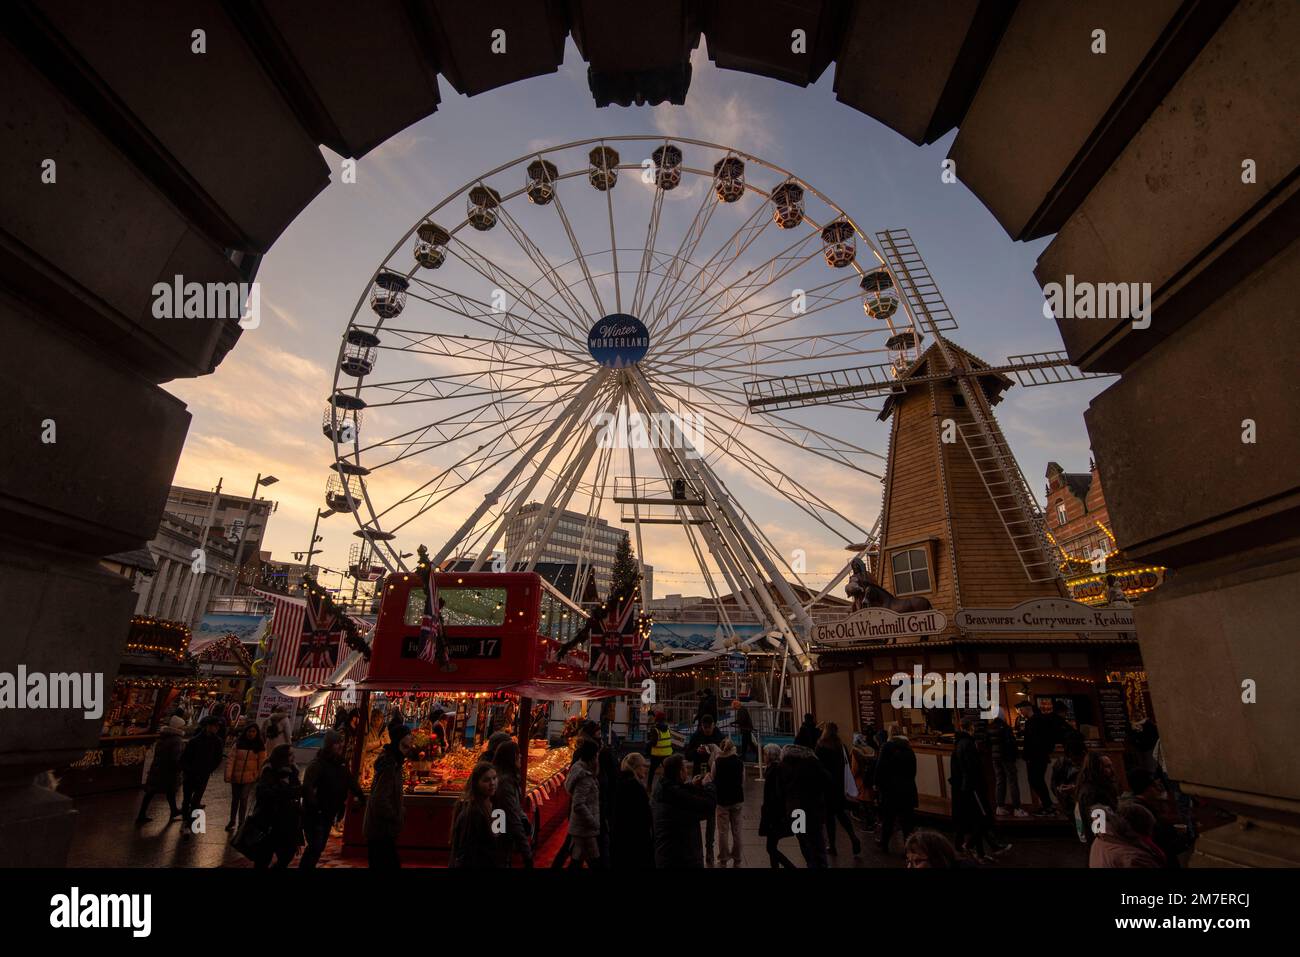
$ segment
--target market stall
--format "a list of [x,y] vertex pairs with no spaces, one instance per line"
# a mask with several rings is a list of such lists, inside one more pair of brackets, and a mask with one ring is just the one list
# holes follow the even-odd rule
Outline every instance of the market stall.
[[[371,785],[374,763],[387,741],[387,726],[396,713],[413,731],[416,746],[405,764],[405,823],[398,843],[401,848],[439,863],[449,848],[453,809],[492,732],[505,730],[522,743],[525,810],[533,817],[535,833],[542,839],[568,802],[558,800],[571,759],[571,742],[561,735],[549,740],[545,731],[550,704],[638,693],[630,689],[588,685],[585,656],[559,653],[561,644],[576,634],[583,614],[535,573],[446,572],[433,575],[437,604],[430,601],[427,573],[390,576],[376,626],[366,678],[356,684],[359,716],[351,749],[353,767],[364,791]],[[344,831],[344,854],[364,854],[363,809],[352,805],[347,812]],[[430,605],[441,610],[439,623],[430,613]]]
[[98,745],[59,773],[59,790],[72,796],[140,787],[148,751],[157,737],[157,727],[165,714],[198,698],[208,696],[217,682],[198,674],[193,661],[186,656],[191,632],[184,624],[138,615],[131,622],[117,675],[104,710],[102,730]]

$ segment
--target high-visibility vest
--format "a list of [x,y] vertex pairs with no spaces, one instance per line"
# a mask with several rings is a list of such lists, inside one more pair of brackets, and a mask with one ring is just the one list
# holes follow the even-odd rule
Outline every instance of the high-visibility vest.
[[656,727],[651,727],[655,735],[655,740],[651,752],[652,756],[665,757],[672,755],[672,739],[671,730],[661,730]]

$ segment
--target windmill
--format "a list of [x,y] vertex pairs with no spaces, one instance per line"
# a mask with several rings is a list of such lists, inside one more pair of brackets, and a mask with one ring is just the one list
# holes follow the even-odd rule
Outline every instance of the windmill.
[[[897,328],[886,344],[893,353],[893,362],[823,372],[758,379],[744,384],[750,411],[766,413],[818,405],[856,404],[865,399],[885,399],[878,418],[893,420],[880,540],[899,539],[888,520],[891,492],[898,498],[902,472],[932,463],[942,488],[942,508],[950,515],[947,542],[955,550],[952,515],[996,515],[1005,535],[999,551],[1013,551],[1024,577],[1020,593],[1049,593],[1061,587],[1060,571],[1041,509],[1012,454],[991,409],[1014,383],[1029,387],[1078,381],[1099,376],[1075,368],[1063,351],[1014,355],[998,366],[982,361],[944,336],[957,325],[939,289],[906,229],[892,229],[875,233],[887,269],[878,270],[873,283],[863,282],[870,298],[874,293],[880,318],[889,319],[899,302],[892,289],[898,289],[911,320],[910,328]],[[899,406],[923,390],[930,389],[929,421],[937,416],[935,449],[899,444]],[[956,555],[952,557],[952,583],[959,587],[961,576]],[[929,429],[926,418],[918,417],[916,428]],[[922,350],[925,333],[934,341]],[[979,483],[962,481],[974,474]],[[973,528],[965,537],[975,539]]]

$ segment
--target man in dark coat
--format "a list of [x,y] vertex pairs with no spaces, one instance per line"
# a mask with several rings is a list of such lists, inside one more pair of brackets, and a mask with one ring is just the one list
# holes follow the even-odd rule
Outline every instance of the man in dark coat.
[[675,754],[663,761],[663,773],[655,788],[652,808],[655,845],[655,867],[660,868],[700,868],[704,867],[699,821],[713,818],[716,806],[715,794],[711,784],[705,784],[702,776],[697,775],[688,783],[683,756]]
[[1046,781],[1046,772],[1051,755],[1059,743],[1063,743],[1068,727],[1060,717],[1053,713],[1035,712],[1032,702],[1023,699],[1016,705],[1022,719],[1023,737],[1023,748],[1030,788],[1040,801],[1040,808],[1034,813],[1040,817],[1055,814],[1054,803]]
[[374,763],[374,775],[363,821],[363,832],[368,844],[368,867],[381,869],[401,867],[397,849],[397,842],[404,820],[403,787],[403,766],[412,744],[410,728],[395,720],[388,725],[389,742]]
[[831,785],[831,778],[812,749],[798,745],[792,745],[784,749],[780,769],[782,779],[786,817],[797,840],[808,869],[829,868],[825,828],[827,810],[826,797]]
[[309,765],[303,777],[302,806],[304,832],[306,844],[299,867],[309,869],[314,868],[326,844],[332,827],[344,814],[348,795],[352,794],[360,804],[364,804],[365,797],[353,775],[344,762],[344,737],[339,731],[331,730],[325,733],[324,741],[316,757]]
[[215,716],[202,719],[198,733],[186,744],[180,758],[180,766],[183,773],[182,840],[191,838],[194,825],[194,811],[203,807],[202,799],[211,775],[224,761],[224,738],[221,734],[222,724]]
[[166,797],[170,813],[169,821],[180,818],[181,814],[176,805],[175,794],[181,775],[180,761],[185,745],[183,734],[185,723],[183,718],[173,715],[163,723],[159,730],[159,737],[154,747],[153,759],[146,778],[143,798],[135,822],[138,827],[152,820],[147,815],[148,807],[155,795],[162,794]]
[[811,749],[815,749],[821,733],[813,714],[808,713],[804,715],[803,722],[796,734],[794,744]]
[[[720,747],[724,736],[716,724],[714,714],[706,713],[700,716],[698,728],[688,740],[685,749],[685,757],[693,762],[693,774],[702,776],[712,754],[712,748]],[[706,861],[711,865],[714,859],[716,827],[716,818],[711,814],[706,822]]]
[[1133,799],[1151,812],[1155,820],[1154,831],[1152,837],[1153,842],[1165,855],[1164,867],[1177,870],[1181,867],[1178,856],[1188,848],[1188,841],[1168,819],[1165,812],[1168,802],[1159,789],[1159,782],[1152,773],[1140,768],[1136,768],[1128,773],[1128,783]]
[[915,756],[906,737],[897,733],[882,745],[876,764],[874,785],[876,789],[878,807],[881,819],[881,836],[877,846],[888,854],[890,840],[897,822],[905,838],[913,831],[913,813],[918,804],[918,793],[916,783],[917,766]]

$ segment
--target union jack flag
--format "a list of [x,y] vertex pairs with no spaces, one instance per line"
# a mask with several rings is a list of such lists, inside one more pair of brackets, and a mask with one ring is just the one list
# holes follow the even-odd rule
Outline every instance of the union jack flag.
[[[631,656],[632,662],[628,672],[629,678],[638,680],[649,677],[652,670],[652,654],[648,632],[636,645]],[[637,631],[639,634],[647,617],[644,613],[638,616]]]
[[434,568],[429,563],[425,585],[425,606],[420,629],[421,646],[417,656],[420,660],[445,666],[449,666],[450,662],[444,631],[444,624],[439,606],[439,599]]
[[[632,613],[635,603],[631,596],[622,601],[612,596],[605,606],[604,614],[599,619],[593,618],[591,629],[591,648],[594,655],[591,671],[624,672],[628,670],[628,663],[624,651],[624,636],[632,619]],[[634,637],[628,634],[626,646],[631,651]]]
[[326,607],[323,594],[313,589],[308,589],[299,650],[296,664],[300,668],[336,668],[338,663],[338,649],[343,627],[341,618],[336,611]]

